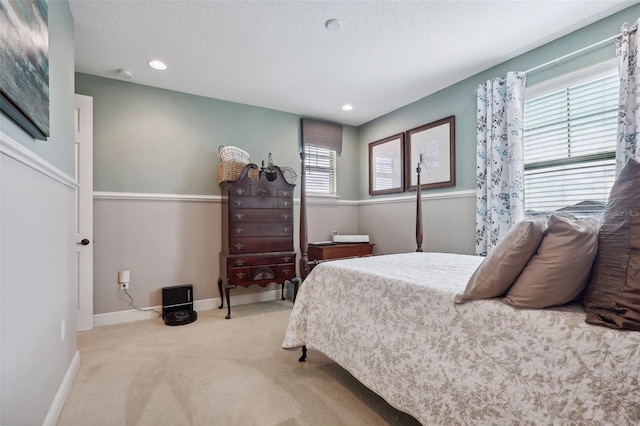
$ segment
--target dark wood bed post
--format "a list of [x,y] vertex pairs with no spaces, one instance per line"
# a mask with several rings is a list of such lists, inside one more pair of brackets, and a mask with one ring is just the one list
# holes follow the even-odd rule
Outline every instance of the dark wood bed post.
[[417,196],[416,205],[416,239],[417,247],[416,252],[423,252],[422,246],[423,238],[422,214],[421,197],[421,187],[420,176],[421,172],[420,163],[418,163],[417,172],[417,183],[416,192]]
[[[305,160],[305,154],[304,149],[300,152],[301,163],[300,196],[300,216],[299,237],[300,253],[301,253],[299,265],[300,269],[300,280],[294,287],[294,294],[293,298],[294,304],[297,293],[298,287],[304,280],[309,273],[308,254],[307,216],[306,207],[306,183]],[[298,361],[303,363],[306,359],[307,349],[305,344],[301,347],[302,354]]]
[[309,272],[308,255],[307,251],[308,249],[307,221],[306,202],[306,183],[305,160],[305,155],[304,150],[300,153],[301,163],[300,202],[300,218],[299,241],[301,257],[300,258],[300,274],[301,280],[305,279]]

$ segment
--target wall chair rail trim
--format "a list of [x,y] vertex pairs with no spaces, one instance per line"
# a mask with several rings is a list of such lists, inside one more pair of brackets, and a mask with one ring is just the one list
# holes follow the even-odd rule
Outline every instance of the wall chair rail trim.
[[[452,199],[475,197],[477,192],[474,190],[461,190],[459,191],[451,191],[428,194],[422,193],[421,198],[423,200]],[[384,204],[397,203],[415,202],[416,198],[415,191],[410,195],[395,197],[378,198],[358,201],[358,205]]]
[[12,138],[4,132],[0,131],[0,153],[1,153],[15,160],[72,189],[77,189],[78,185],[74,178],[65,173],[47,161]]
[[[156,193],[144,193],[114,192],[94,191],[93,196],[95,200],[101,199],[106,200],[136,200],[159,201],[186,201],[209,202],[221,202],[223,198],[219,195],[168,194]],[[396,197],[379,198],[366,200],[340,200],[333,198],[308,198],[307,203],[311,205],[333,205],[352,206],[381,204],[415,202],[415,195],[411,194],[406,196]],[[474,189],[458,191],[441,192],[433,194],[422,194],[422,200],[449,199],[475,197],[476,193]],[[299,205],[301,199],[297,198],[293,202]]]
[[93,196],[94,199],[123,200],[138,200],[161,201],[187,201],[210,202],[221,202],[222,198],[220,195],[203,195],[181,194],[148,193],[115,192],[110,192],[94,191]]

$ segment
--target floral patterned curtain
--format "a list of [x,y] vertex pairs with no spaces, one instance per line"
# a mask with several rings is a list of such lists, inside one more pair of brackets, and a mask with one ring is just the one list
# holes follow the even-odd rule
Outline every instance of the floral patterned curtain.
[[616,162],[616,177],[630,158],[638,159],[640,152],[637,139],[640,126],[640,67],[638,61],[638,38],[636,29],[640,19],[633,30],[627,22],[622,26],[621,36],[616,42],[616,50],[620,79],[620,87],[618,116]]
[[476,245],[476,255],[487,255],[506,233],[512,225],[524,217],[524,186],[523,127],[524,92],[526,80],[526,73],[508,72],[506,78],[496,78],[478,86],[477,95],[477,122]]

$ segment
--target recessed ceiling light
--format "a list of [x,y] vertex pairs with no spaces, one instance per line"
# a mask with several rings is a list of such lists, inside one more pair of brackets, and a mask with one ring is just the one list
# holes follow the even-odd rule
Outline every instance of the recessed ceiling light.
[[157,60],[153,60],[148,63],[150,67],[151,67],[157,70],[165,70],[167,69],[167,65],[166,65],[161,61]]
[[337,31],[341,29],[342,23],[337,19],[330,19],[325,22],[325,28],[331,31]]
[[341,109],[344,111],[349,111],[353,110],[353,106],[349,104],[344,104],[346,105],[343,105]]

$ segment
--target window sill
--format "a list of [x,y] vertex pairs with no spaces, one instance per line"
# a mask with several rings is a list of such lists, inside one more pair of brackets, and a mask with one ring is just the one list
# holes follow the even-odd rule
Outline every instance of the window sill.
[[340,198],[338,195],[334,194],[313,193],[306,193],[307,197],[316,198],[332,199],[336,199],[336,200]]

